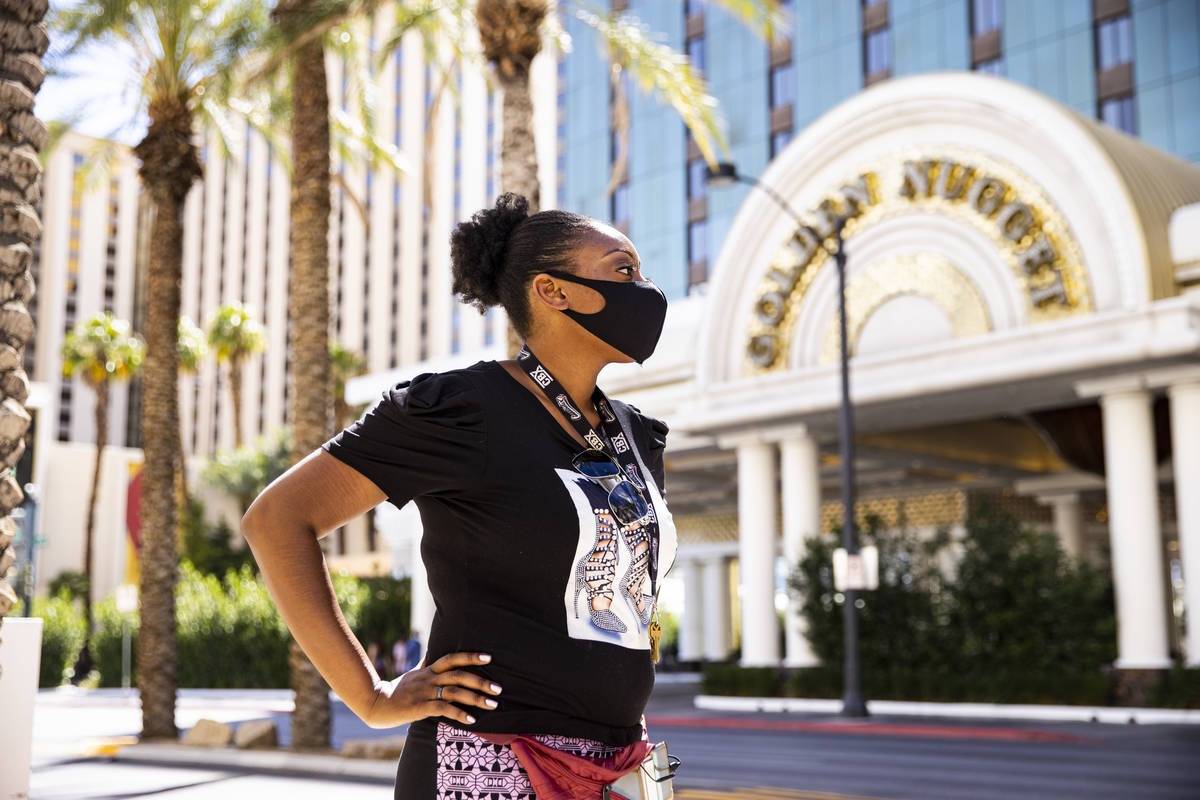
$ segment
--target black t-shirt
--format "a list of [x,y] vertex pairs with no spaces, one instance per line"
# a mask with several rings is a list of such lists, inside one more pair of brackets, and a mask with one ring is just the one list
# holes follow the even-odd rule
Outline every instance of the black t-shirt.
[[[496,362],[481,362],[469,368],[418,377],[387,390],[379,404],[324,445],[324,449],[374,482],[397,508],[415,499],[423,524],[421,551],[436,609],[428,644],[427,663],[456,651],[491,653],[493,661],[476,671],[504,687],[495,711],[471,708],[479,732],[573,735],[624,746],[641,736],[639,722],[654,682],[646,623],[635,599],[649,584],[627,592],[636,539],[612,523],[605,488],[573,471],[570,459],[582,449],[533,394]],[[675,561],[676,532],[662,495],[666,425],[614,400],[617,417],[636,449],[647,500],[653,503],[660,524],[656,584]]]

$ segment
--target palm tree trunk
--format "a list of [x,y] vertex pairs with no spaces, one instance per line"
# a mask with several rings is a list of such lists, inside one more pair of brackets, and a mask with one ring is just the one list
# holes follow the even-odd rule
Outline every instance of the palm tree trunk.
[[[35,290],[30,268],[33,245],[42,232],[37,207],[40,198],[42,167],[37,154],[46,141],[47,129],[33,114],[34,98],[45,75],[41,59],[50,42],[41,21],[48,8],[47,0],[0,0],[0,24],[6,28],[3,45],[5,70],[0,78],[0,129],[6,133],[0,139],[0,170],[9,185],[0,194],[0,309],[0,385],[0,464],[11,468],[24,452],[24,436],[32,419],[23,407],[28,393],[28,380],[22,368],[22,350],[35,328],[26,307]],[[9,512],[23,501],[23,492],[10,469],[0,470],[0,619],[11,610],[18,597],[3,576],[16,556],[11,544],[17,527]]]
[[501,173],[501,191],[523,195],[529,202],[529,213],[536,213],[540,206],[540,187],[538,179],[538,166],[533,129],[533,107],[529,83],[529,71],[518,70],[510,78],[500,74],[499,81],[503,91],[502,114]]
[[[291,462],[297,462],[319,446],[332,434],[331,372],[328,342],[330,307],[328,288],[328,235],[330,211],[330,146],[327,78],[322,44],[319,40],[296,51],[294,75],[292,146],[295,170],[291,196],[291,218],[292,270],[290,278],[291,376],[289,415],[292,434]],[[290,645],[291,680],[296,702],[292,720],[292,747],[299,749],[324,749],[330,746],[331,712],[326,683],[293,638]]]
[[229,363],[229,370],[230,388],[234,421],[235,447],[241,447],[244,443],[244,439],[242,423],[242,373],[240,359],[232,358]]
[[102,462],[108,436],[109,385],[107,381],[100,381],[93,386],[96,396],[95,416],[96,432],[96,453],[86,521],[83,564],[87,588],[87,593],[84,599],[85,634],[82,651],[79,658],[80,662],[90,666],[90,643],[93,621],[93,547],[95,531],[95,514],[102,471]]
[[176,738],[174,713],[178,681],[174,590],[177,583],[175,469],[179,461],[178,358],[178,325],[183,237],[182,214],[184,200],[193,182],[203,173],[192,137],[192,116],[187,96],[156,96],[150,101],[148,134],[134,150],[141,161],[140,173],[154,206],[147,281],[146,354],[144,365],[142,430],[144,446],[143,486],[141,503],[142,537],[140,584],[140,629],[137,645],[138,681],[143,713],[142,739]]

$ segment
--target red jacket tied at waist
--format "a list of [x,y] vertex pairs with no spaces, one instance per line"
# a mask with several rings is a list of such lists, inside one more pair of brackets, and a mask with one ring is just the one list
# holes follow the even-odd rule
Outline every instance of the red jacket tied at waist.
[[[638,767],[653,748],[650,742],[642,740],[629,745],[609,758],[597,761],[557,750],[525,735],[478,733],[479,736],[490,743],[509,746],[527,773],[538,800],[596,800],[602,796],[603,786],[614,782]],[[614,792],[612,797],[632,800]]]

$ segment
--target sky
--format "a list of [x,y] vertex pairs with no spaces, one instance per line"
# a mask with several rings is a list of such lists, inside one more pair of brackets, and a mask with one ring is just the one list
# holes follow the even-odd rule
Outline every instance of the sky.
[[52,37],[52,47],[43,60],[50,73],[36,96],[35,114],[44,122],[73,120],[72,129],[89,136],[116,139],[130,145],[137,143],[145,133],[146,121],[137,121],[136,79],[130,59],[115,48],[92,47],[66,61],[56,61]]

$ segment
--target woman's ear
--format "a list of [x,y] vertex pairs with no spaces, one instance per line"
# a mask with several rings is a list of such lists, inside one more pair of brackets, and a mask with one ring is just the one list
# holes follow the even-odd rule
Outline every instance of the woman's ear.
[[562,284],[549,275],[543,273],[536,276],[532,282],[532,291],[535,297],[543,304],[557,310],[565,310],[569,304]]

